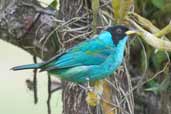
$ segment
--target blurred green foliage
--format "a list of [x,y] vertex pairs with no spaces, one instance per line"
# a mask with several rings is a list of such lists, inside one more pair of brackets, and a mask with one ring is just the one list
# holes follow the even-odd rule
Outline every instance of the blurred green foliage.
[[[148,19],[155,25],[160,29],[167,25],[170,22],[171,18],[171,0],[134,0],[135,6],[135,12],[136,12],[140,15]],[[137,63],[136,67],[139,67],[141,72],[144,70],[145,70],[145,61],[147,58],[147,64],[148,68],[146,70],[147,73],[146,74],[148,77],[149,78],[156,74],[156,72],[160,72],[169,60],[171,58],[171,54],[170,52],[166,53],[165,51],[159,51],[153,48],[146,44],[142,41],[145,48],[146,54],[147,55],[144,55],[144,51],[142,48],[138,48],[139,50],[140,51],[135,51],[135,53],[140,55],[140,58],[135,58],[134,56],[132,60],[140,61],[139,62],[140,64]],[[145,91],[151,91],[157,94],[158,93],[164,90],[166,90],[171,86],[171,82],[170,78],[167,78],[170,76],[165,76],[171,72],[170,70],[167,70],[160,74],[162,76],[155,78],[156,79],[148,82],[145,87],[146,88]],[[137,50],[137,45],[133,44],[131,45],[133,48],[133,49]],[[170,35],[166,36],[170,39],[171,37]]]
[[171,15],[171,0],[135,0],[135,9],[137,13],[149,19],[160,28],[160,27],[164,27],[167,23],[168,24],[171,18],[170,13]]
[[151,0],[152,4],[156,7],[160,9],[163,7],[164,7],[165,1],[167,0],[163,1],[165,0]]

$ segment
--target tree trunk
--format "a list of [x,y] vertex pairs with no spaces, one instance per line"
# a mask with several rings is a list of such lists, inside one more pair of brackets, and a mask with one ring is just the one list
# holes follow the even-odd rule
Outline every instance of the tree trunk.
[[[79,86],[75,85],[73,87],[73,84],[69,82],[63,81],[63,85],[64,85],[62,96],[63,106],[63,114],[89,114],[89,109],[87,104],[85,100],[86,96],[86,94],[85,90],[80,88]],[[91,5],[89,1],[90,0],[61,0],[60,3],[60,7],[59,16],[61,20],[63,20],[67,21],[73,19],[71,18],[79,17],[83,17],[84,14],[88,13],[88,9],[89,9]],[[69,26],[72,28],[75,28],[83,26],[90,25],[91,24],[90,19],[88,14],[85,18],[85,22],[83,23],[79,21],[77,21]],[[66,40],[72,38],[66,35],[65,38]],[[73,45],[74,45],[75,42],[71,42],[69,46],[69,47]],[[93,114],[95,113],[93,112],[92,112]],[[78,27],[77,25],[78,23]]]

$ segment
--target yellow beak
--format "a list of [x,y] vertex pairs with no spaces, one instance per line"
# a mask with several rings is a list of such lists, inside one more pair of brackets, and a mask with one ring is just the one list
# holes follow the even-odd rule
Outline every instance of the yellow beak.
[[136,34],[137,32],[138,31],[129,30],[125,32],[128,36],[129,35]]

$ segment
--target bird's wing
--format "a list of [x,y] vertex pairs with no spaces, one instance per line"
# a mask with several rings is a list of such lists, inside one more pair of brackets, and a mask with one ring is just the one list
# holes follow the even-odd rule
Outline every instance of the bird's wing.
[[57,69],[68,68],[77,66],[88,65],[97,65],[103,63],[105,60],[110,54],[112,49],[114,49],[112,41],[107,43],[97,38],[94,39],[88,40],[81,43],[68,50],[67,52],[59,56],[57,56],[49,61],[50,62],[45,62],[44,66],[42,67],[42,71],[46,70],[47,71]]
[[50,71],[48,70],[60,69],[73,67],[77,66],[90,65],[97,65],[103,63],[110,54],[111,50],[109,49],[104,49],[106,50],[102,50],[97,52],[90,53],[92,52],[88,53],[90,52],[87,53],[83,52],[77,52],[69,54],[67,54],[63,56],[56,61],[54,61],[48,64],[43,68],[41,69],[43,70]]

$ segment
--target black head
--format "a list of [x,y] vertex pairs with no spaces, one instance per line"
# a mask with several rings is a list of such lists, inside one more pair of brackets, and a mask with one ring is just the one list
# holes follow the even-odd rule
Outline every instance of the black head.
[[112,38],[114,43],[117,44],[118,44],[119,41],[123,39],[126,35],[126,33],[124,32],[128,31],[128,28],[125,26],[119,25],[115,25],[117,26],[113,26],[106,29],[106,30],[112,34]]

